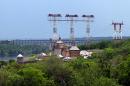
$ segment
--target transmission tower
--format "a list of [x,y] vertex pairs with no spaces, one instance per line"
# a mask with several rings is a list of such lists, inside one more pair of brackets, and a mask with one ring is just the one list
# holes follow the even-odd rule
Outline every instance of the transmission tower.
[[82,15],[83,19],[78,19],[77,20],[78,16],[77,14],[72,15],[68,14],[66,14],[65,18],[67,19],[59,19],[62,17],[61,14],[48,14],[49,19],[50,17],[49,21],[53,22],[53,40],[58,40],[59,37],[57,33],[57,22],[66,22],[66,21],[70,23],[70,42],[72,46],[75,45],[75,38],[74,23],[77,22],[85,22],[86,24],[86,43],[87,45],[90,41],[90,36],[91,38],[90,33],[90,23],[93,22],[94,15]]
[[112,22],[112,24],[114,27],[114,34],[113,39],[116,40],[121,40],[122,38],[122,25],[124,25],[123,22],[119,23],[115,22]]
[[91,35],[89,34],[91,33],[90,28],[90,23],[93,22],[94,15],[82,15],[82,18],[83,16],[85,23],[86,21],[86,44],[89,44],[90,42]]
[[77,14],[73,15],[67,14],[66,14],[65,18],[66,16],[67,20],[65,20],[70,22],[70,35],[71,45],[74,46],[75,44],[75,40],[74,27],[74,21],[75,23],[76,19],[78,16]]
[[62,17],[61,14],[48,14],[49,20],[53,22],[53,36],[52,40],[55,41],[57,41],[59,38],[59,36],[57,32],[57,22],[58,24],[57,20],[60,20],[58,19]]

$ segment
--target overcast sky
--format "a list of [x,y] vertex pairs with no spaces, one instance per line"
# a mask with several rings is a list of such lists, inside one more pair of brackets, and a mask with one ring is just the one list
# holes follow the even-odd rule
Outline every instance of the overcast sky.
[[[95,15],[95,17],[94,21],[91,25],[91,34],[93,37],[98,36],[112,36],[113,32],[113,28],[111,25],[112,21],[117,21],[121,22],[123,20],[125,25],[123,27],[123,34],[126,36],[130,36],[130,10],[130,0],[0,0],[0,39],[38,39],[51,38],[52,36],[52,26],[47,17],[48,13],[60,13],[64,16],[66,14],[77,14],[80,16],[83,14],[91,14]],[[58,32],[62,38],[69,38],[69,23],[67,22],[59,22],[58,27]],[[85,37],[85,23],[78,23],[78,21],[75,25],[75,33],[76,37]]]

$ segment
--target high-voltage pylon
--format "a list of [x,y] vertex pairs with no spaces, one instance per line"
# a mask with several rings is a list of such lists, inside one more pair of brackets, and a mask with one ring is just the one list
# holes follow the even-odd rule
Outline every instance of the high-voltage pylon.
[[122,25],[124,25],[123,22],[119,23],[115,22],[112,22],[112,24],[114,27],[114,34],[113,39],[116,40],[121,40],[122,38]]
[[64,16],[68,19],[65,21],[70,21],[70,35],[71,45],[75,46],[73,45],[75,45],[75,40],[74,27],[74,23],[76,20],[75,19],[79,16],[75,14],[75,15],[66,14],[66,16]]
[[93,22],[94,15],[82,15],[82,18],[83,16],[85,23],[86,21],[86,44],[90,43],[90,39],[91,37],[90,32],[91,34],[90,27],[90,23]]
[[62,18],[61,14],[48,14],[49,19],[50,17],[49,21],[50,19],[53,23],[53,36],[52,40],[55,41],[59,39],[59,36],[57,32],[57,19],[58,21],[61,16]]
[[47,16],[51,19],[48,20],[53,22],[53,32],[54,36],[53,34],[53,40],[56,39],[54,40],[58,40],[59,37],[57,33],[57,26],[56,28],[57,22],[65,22],[63,21],[67,22],[66,21],[70,23],[70,42],[72,46],[75,45],[75,40],[74,27],[74,23],[77,22],[86,22],[86,35],[87,33],[86,40],[86,45],[89,41],[90,43],[90,23],[93,22],[94,15],[83,15],[81,16],[85,19],[78,19],[77,20],[78,16],[77,14],[73,15],[68,14],[64,15],[66,16],[64,17],[68,19],[60,19],[61,15],[62,14],[50,14]]

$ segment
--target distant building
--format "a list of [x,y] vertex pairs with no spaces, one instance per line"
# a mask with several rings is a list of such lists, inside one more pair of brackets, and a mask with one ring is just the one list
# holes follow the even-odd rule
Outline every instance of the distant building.
[[22,54],[19,54],[17,57],[17,63],[23,63],[24,62],[24,58]]
[[17,63],[20,64],[25,64],[32,63],[36,63],[38,61],[34,60],[31,60],[27,59],[29,60],[25,59],[24,58],[22,54],[19,54],[17,57]]
[[45,53],[42,53],[37,55],[37,60],[41,60],[49,56]]
[[86,59],[92,56],[93,52],[88,51],[84,50],[82,50],[81,52],[80,50],[80,55],[84,57],[84,59]]
[[55,43],[54,44],[54,48],[53,46],[54,50],[54,54],[57,55],[61,55],[63,50],[65,46],[64,42],[60,40],[59,40]]
[[71,46],[70,50],[69,48],[70,57],[75,57],[80,56],[80,49],[76,46]]
[[59,40],[54,44],[54,45],[53,49],[54,47],[53,51],[55,55],[61,55],[65,57],[75,57],[80,56],[80,49],[76,46],[70,46],[66,45],[63,41]]

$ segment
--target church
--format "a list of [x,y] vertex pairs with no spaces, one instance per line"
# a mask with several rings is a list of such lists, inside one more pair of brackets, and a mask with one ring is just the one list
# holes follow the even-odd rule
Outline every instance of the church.
[[62,55],[64,57],[76,57],[80,56],[80,50],[77,46],[73,45],[75,46],[71,45],[71,46],[66,44],[60,39],[58,40],[54,43],[53,49],[54,55]]

